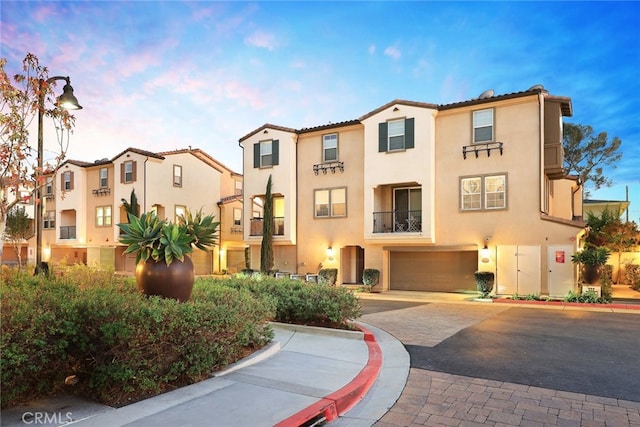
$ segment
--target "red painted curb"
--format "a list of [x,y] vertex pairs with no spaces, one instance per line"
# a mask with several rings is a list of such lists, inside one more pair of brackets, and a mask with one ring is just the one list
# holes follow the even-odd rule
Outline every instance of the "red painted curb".
[[371,387],[379,374],[382,364],[382,352],[372,332],[365,328],[359,325],[354,325],[364,333],[364,340],[368,347],[369,355],[367,364],[352,381],[337,391],[326,396],[317,402],[274,425],[277,427],[297,427],[321,415],[328,421],[332,421],[349,410],[358,403]]
[[640,304],[621,304],[617,303],[607,304],[584,303],[557,301],[546,301],[524,300],[514,300],[502,298],[492,300],[496,303],[523,304],[528,305],[546,305],[565,306],[574,307],[597,308],[627,309],[632,310],[640,310]]

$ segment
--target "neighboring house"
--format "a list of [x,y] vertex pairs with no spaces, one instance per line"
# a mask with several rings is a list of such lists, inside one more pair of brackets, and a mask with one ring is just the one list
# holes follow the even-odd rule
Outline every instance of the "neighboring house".
[[[205,214],[214,214],[217,221],[234,214],[234,209],[241,205],[241,199],[235,204],[221,202],[229,197],[238,197],[242,190],[242,175],[235,173],[200,149],[188,149],[156,153],[129,147],[111,159],[98,160],[92,163],[70,160],[62,163],[55,176],[48,176],[44,192],[45,206],[43,220],[43,260],[55,262],[79,263],[113,267],[116,271],[135,272],[135,256],[123,254],[126,246],[119,244],[120,231],[116,224],[128,221],[122,200],[130,201],[131,193],[134,189],[141,212],[155,211],[159,217],[174,221],[187,210],[194,211],[202,209]],[[221,226],[219,245],[208,251],[193,250],[192,258],[198,274],[209,274],[227,269],[226,261],[229,253],[234,254],[241,253],[244,259],[244,244],[237,228],[242,228],[242,217],[233,228]]]
[[585,220],[588,214],[590,213],[598,217],[602,214],[602,212],[606,209],[613,213],[618,212],[621,218],[627,210],[631,202],[629,201],[601,200],[583,199],[584,212]]
[[250,247],[252,268],[259,269],[263,202],[267,179],[271,174],[274,199],[274,257],[277,270],[298,274],[315,273],[322,267],[339,268],[339,284],[361,283],[363,268],[380,269],[382,290],[475,291],[473,272],[481,270],[495,271],[498,293],[565,295],[576,284],[576,268],[570,262],[585,228],[582,219],[582,187],[576,177],[566,176],[563,166],[562,117],[573,115],[570,98],[553,96],[538,85],[526,91],[497,96],[490,93],[469,101],[445,105],[396,100],[375,109],[356,120],[298,130],[267,124],[242,137],[244,178],[244,215],[252,224],[244,229],[244,240]]

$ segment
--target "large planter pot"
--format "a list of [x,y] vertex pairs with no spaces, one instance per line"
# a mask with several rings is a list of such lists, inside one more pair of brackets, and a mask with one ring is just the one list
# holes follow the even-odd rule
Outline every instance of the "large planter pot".
[[583,265],[581,271],[582,275],[582,279],[585,284],[593,285],[598,282],[602,274],[602,266],[598,265]]
[[482,298],[487,298],[493,289],[495,280],[495,276],[493,272],[483,271],[476,271],[474,275],[476,286],[478,292]]
[[189,257],[185,256],[183,262],[174,260],[169,267],[164,261],[157,262],[151,259],[145,262],[140,262],[136,268],[136,282],[138,290],[147,295],[159,296],[176,299],[181,302],[185,302],[190,298],[195,278],[193,263]]

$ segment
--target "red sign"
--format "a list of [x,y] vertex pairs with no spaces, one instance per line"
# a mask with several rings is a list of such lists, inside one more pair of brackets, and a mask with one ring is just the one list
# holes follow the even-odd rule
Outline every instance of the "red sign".
[[556,251],[555,253],[555,257],[556,263],[565,263],[565,251]]

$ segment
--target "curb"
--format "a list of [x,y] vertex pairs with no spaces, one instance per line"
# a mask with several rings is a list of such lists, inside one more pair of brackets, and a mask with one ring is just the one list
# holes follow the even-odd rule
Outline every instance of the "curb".
[[322,417],[328,422],[332,421],[345,413],[359,402],[368,391],[374,383],[379,374],[382,364],[382,352],[372,332],[360,325],[354,325],[364,333],[364,340],[367,345],[369,353],[368,361],[366,365],[351,382],[340,389],[326,396],[315,403],[274,425],[277,427],[295,427],[300,426],[312,420]]
[[514,300],[503,298],[493,299],[494,304],[495,303],[529,305],[543,305],[563,307],[581,307],[586,308],[611,309],[640,310],[640,304],[628,304],[614,303],[608,304],[586,303],[555,301],[544,301],[522,300]]

